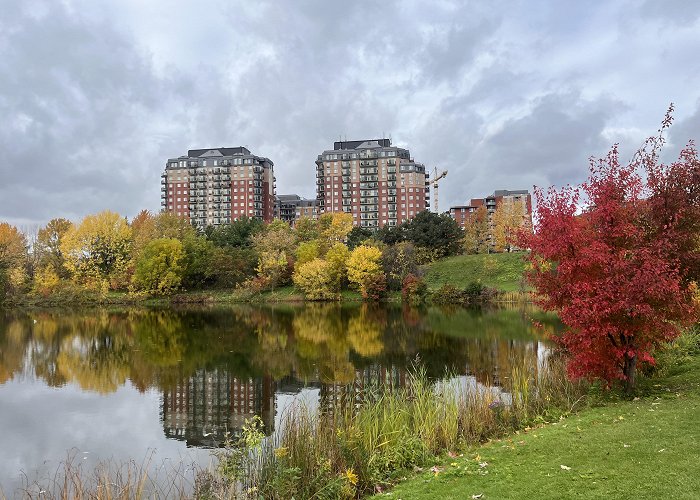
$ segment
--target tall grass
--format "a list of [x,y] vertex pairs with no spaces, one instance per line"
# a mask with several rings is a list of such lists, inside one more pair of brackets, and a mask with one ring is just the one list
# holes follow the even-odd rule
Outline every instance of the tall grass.
[[187,468],[182,464],[166,469],[165,462],[158,473],[152,465],[152,455],[148,456],[140,463],[130,461],[118,464],[111,461],[104,461],[91,468],[85,468],[74,452],[68,455],[51,476],[31,480],[25,475],[24,484],[19,493],[22,498],[42,500],[126,500],[147,498],[152,499],[183,499],[192,497],[196,475],[194,466]]
[[[255,446],[241,445],[224,452],[219,469],[210,475],[209,490],[200,489],[197,494],[210,498],[267,498],[274,499],[301,498],[317,499],[356,498],[371,494],[393,482],[408,470],[433,463],[437,455],[467,447],[538,422],[554,419],[573,410],[581,401],[586,387],[567,381],[563,360],[552,357],[542,367],[532,358],[515,365],[501,392],[454,378],[435,384],[430,383],[422,369],[415,370],[406,388],[393,391],[369,390],[358,405],[350,398],[332,411],[312,411],[301,405],[294,406],[284,415],[276,440],[246,439]],[[244,436],[257,431],[244,428]]]

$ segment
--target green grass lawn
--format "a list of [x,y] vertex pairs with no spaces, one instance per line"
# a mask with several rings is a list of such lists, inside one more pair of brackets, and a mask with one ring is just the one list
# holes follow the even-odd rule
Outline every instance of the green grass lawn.
[[511,499],[530,498],[545,499],[584,498],[617,499],[700,498],[700,358],[680,367],[664,379],[654,380],[647,395],[632,401],[612,401],[603,406],[585,410],[564,420],[483,445],[455,458],[447,458],[434,470],[400,484],[394,490],[376,497],[404,499]]
[[425,267],[425,280],[430,289],[436,289],[446,284],[462,288],[473,282],[481,281],[484,285],[504,291],[515,291],[520,290],[525,266],[522,253],[505,253],[501,254],[479,255],[462,255],[439,260]]

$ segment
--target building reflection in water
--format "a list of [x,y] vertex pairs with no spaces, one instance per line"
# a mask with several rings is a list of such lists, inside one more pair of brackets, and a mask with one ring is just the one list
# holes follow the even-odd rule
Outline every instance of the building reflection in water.
[[166,437],[185,441],[188,446],[201,447],[218,447],[224,443],[228,433],[235,442],[245,422],[257,415],[263,420],[265,432],[269,435],[274,429],[274,381],[269,377],[243,379],[235,377],[225,369],[216,369],[198,369],[192,376],[179,380],[174,386],[163,391],[162,398],[162,419]]

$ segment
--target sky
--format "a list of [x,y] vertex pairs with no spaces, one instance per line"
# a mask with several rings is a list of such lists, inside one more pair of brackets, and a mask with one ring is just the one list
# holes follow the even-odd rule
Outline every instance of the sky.
[[143,209],[160,210],[160,177],[167,159],[185,154],[188,149],[245,145],[255,154],[273,159],[278,193],[315,197],[315,158],[341,137],[351,140],[390,137],[395,145],[409,148],[415,160],[449,173],[440,186],[440,210],[504,189],[527,189],[580,182],[587,176],[589,156],[603,156],[613,143],[620,143],[623,160],[657,130],[670,103],[675,103],[675,122],[669,133],[667,153],[672,159],[689,139],[700,139],[700,2],[683,0],[574,1],[563,0],[417,1],[253,0],[0,0],[0,172],[0,221],[33,228],[57,216],[76,220],[107,208],[130,218]]

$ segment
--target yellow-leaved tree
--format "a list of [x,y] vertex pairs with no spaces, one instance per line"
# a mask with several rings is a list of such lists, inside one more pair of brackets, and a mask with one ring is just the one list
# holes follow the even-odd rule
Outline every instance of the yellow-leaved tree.
[[89,287],[103,290],[123,288],[127,285],[126,274],[130,258],[131,244],[131,229],[126,220],[117,213],[108,211],[85,217],[79,225],[72,226],[64,236],[60,247],[65,261],[64,265],[72,273],[75,280],[80,283]]
[[25,267],[27,256],[27,241],[25,236],[16,227],[4,222],[0,224],[0,303],[11,293],[17,290],[24,285],[26,276]]
[[328,262],[320,258],[316,258],[297,266],[293,276],[293,281],[296,286],[303,291],[305,298],[309,300],[335,300],[340,296],[333,286],[333,278],[330,271],[330,266]]
[[509,251],[513,250],[515,246],[514,241],[518,228],[530,226],[526,208],[523,201],[514,201],[512,202],[503,202],[499,204],[492,216],[493,236],[493,242],[494,250],[498,252]]
[[353,219],[351,214],[342,212],[336,212],[332,213],[325,213],[319,218],[318,223],[320,231],[320,237],[326,244],[327,248],[338,242],[344,242],[353,227]]
[[382,253],[378,248],[364,245],[360,245],[351,252],[347,262],[347,272],[349,282],[355,286],[362,294],[363,298],[368,299],[377,299],[381,297],[386,290],[386,279],[381,266],[381,259]]

